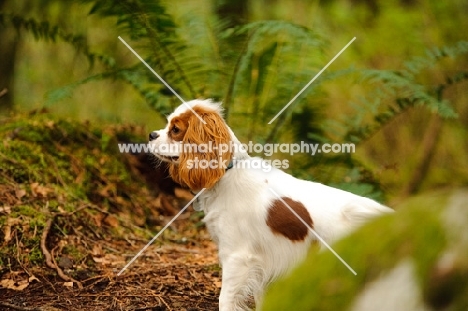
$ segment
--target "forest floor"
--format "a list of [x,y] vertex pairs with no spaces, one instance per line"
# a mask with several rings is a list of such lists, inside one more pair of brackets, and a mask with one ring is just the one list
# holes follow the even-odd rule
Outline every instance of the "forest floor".
[[220,285],[220,275],[214,245],[203,237],[197,242],[193,240],[185,245],[167,244],[158,247],[151,247],[128,268],[120,277],[116,275],[122,268],[144,245],[143,241],[135,242],[132,248],[119,241],[114,242],[106,241],[104,248],[110,251],[103,256],[90,254],[96,263],[95,267],[85,267],[83,263],[76,265],[62,257],[58,264],[67,273],[73,274],[71,269],[78,269],[74,281],[66,281],[59,277],[54,269],[46,269],[42,267],[18,269],[6,272],[2,277],[2,281],[5,285],[9,280],[13,289],[0,288],[0,310],[39,310],[43,311],[60,310],[199,310],[217,310]]
[[86,123],[57,119],[42,111],[0,120],[0,310],[190,310],[217,310],[221,282],[216,248],[201,220],[203,215],[190,207],[126,270],[118,277],[119,272],[173,217],[191,198],[191,194],[170,181],[164,171],[144,155],[120,153],[116,146],[120,142],[143,141],[147,135],[143,129],[130,126],[96,127]]

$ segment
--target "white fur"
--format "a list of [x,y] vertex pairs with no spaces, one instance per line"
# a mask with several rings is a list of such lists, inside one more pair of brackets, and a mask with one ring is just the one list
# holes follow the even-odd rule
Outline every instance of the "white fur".
[[[316,238],[310,230],[305,241],[294,242],[281,235],[273,233],[266,223],[267,214],[272,202],[278,198],[269,189],[273,189],[280,197],[288,197],[303,204],[312,218],[314,230],[329,244],[346,234],[365,220],[381,213],[390,212],[390,209],[370,199],[317,183],[298,179],[280,170],[271,167],[270,171],[249,168],[248,164],[262,159],[249,157],[245,152],[238,151],[234,155],[236,166],[228,170],[214,187],[203,192],[199,198],[205,214],[204,220],[209,231],[219,250],[219,258],[222,268],[222,288],[219,300],[219,309],[223,311],[246,310],[249,298],[253,297],[259,310],[264,290],[269,283],[278,277],[285,274],[305,257],[310,245]],[[195,100],[188,103],[191,107],[198,105],[213,109],[221,114],[221,106],[210,101]],[[175,143],[168,140],[167,127],[157,133],[161,136],[151,143],[159,144],[166,143]],[[181,105],[169,116],[168,120],[188,110],[185,105]],[[231,132],[233,142],[239,143],[235,135]]]

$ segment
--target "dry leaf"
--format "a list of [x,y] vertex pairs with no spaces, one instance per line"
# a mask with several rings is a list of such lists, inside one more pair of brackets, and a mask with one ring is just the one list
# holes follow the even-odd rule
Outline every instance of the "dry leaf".
[[17,218],[8,218],[6,223],[3,229],[4,236],[4,240],[5,244],[9,242],[12,238],[11,229],[12,227],[21,223],[21,219]]
[[26,190],[22,189],[16,189],[15,192],[16,197],[19,199],[26,195],[27,194]]
[[4,279],[0,281],[0,285],[4,288],[20,291],[24,290],[29,284],[28,280],[27,279],[16,282],[14,280],[10,279]]
[[99,213],[93,216],[95,223],[97,227],[101,227],[102,225],[103,217],[104,219],[105,215],[101,213]]
[[32,183],[30,184],[32,195],[35,197],[39,196],[43,197],[47,197],[48,194],[54,191],[52,190],[54,189],[44,186],[40,185],[39,183]]
[[100,263],[103,265],[110,265],[114,266],[118,265],[122,265],[126,263],[123,257],[114,255],[112,254],[106,254],[105,256],[100,258],[98,257],[93,257],[93,259],[96,263]]
[[100,263],[104,265],[109,264],[110,262],[110,261],[103,257],[92,257],[93,259],[93,261],[97,262],[95,263]]
[[92,249],[91,254],[94,256],[102,256],[103,254],[102,250],[102,246],[99,244],[95,244]]
[[31,275],[28,280],[30,284],[33,280],[34,281],[40,282],[40,280],[33,275]]
[[117,218],[116,217],[111,215],[106,215],[108,216],[104,218],[104,223],[110,226],[111,227],[117,227],[119,223]]
[[11,213],[11,207],[7,205],[6,205],[2,207],[0,207],[0,213],[9,214]]
[[65,282],[62,284],[66,287],[73,287],[74,283],[73,285],[73,282]]
[[189,190],[181,188],[176,187],[174,190],[175,196],[178,198],[184,199],[190,201],[193,197],[193,195]]
[[112,183],[109,183],[101,189],[99,190],[99,194],[103,197],[107,197],[114,196],[116,192],[116,185]]

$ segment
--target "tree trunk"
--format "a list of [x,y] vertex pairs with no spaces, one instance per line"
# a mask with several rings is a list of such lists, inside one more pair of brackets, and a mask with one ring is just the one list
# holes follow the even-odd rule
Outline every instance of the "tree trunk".
[[[13,94],[14,96],[14,77],[15,59],[18,42],[16,32],[11,27],[7,26],[8,27],[0,27],[0,99],[0,114],[13,109],[14,101]],[[6,0],[0,0],[0,11],[5,9]]]

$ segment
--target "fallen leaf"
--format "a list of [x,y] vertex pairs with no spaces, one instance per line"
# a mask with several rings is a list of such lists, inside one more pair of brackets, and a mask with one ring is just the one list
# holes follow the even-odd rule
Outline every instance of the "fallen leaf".
[[36,182],[30,184],[31,191],[34,197],[40,196],[43,197],[47,197],[48,194],[54,191],[52,190],[54,189],[44,186],[40,185],[40,184]]
[[99,244],[95,244],[92,249],[91,254],[94,256],[102,256],[103,254],[102,250],[102,246]]
[[74,283],[73,285],[73,282],[64,282],[63,285],[67,287],[73,287]]
[[31,275],[28,280],[30,284],[33,280],[34,281],[40,282],[40,280],[33,275]]
[[7,205],[0,207],[0,213],[9,214],[11,213],[11,207]]
[[95,223],[97,227],[101,227],[102,226],[102,222],[105,216],[104,214],[100,213],[97,214],[93,216]]
[[111,215],[107,215],[104,219],[104,223],[110,226],[111,227],[117,227],[119,223],[117,218],[116,217]]
[[29,284],[28,280],[22,280],[15,282],[14,280],[10,279],[4,279],[0,281],[0,285],[4,288],[20,291],[24,290]]
[[174,190],[175,196],[178,198],[184,199],[189,201],[193,198],[193,194],[188,190],[181,188],[176,187]]
[[19,199],[26,195],[27,194],[26,190],[22,189],[16,189],[15,192],[16,197]]
[[114,255],[112,254],[107,254],[103,257],[92,257],[95,262],[104,265],[113,265],[111,266],[121,265],[126,263],[123,257]]
[[102,263],[100,264],[106,265],[110,263],[110,261],[103,257],[91,257],[93,258],[93,262],[94,261],[97,263]]
[[5,244],[9,242],[12,238],[12,231],[11,229],[12,227],[21,223],[21,219],[17,218],[8,218],[6,223],[3,229],[4,237],[4,242]]

